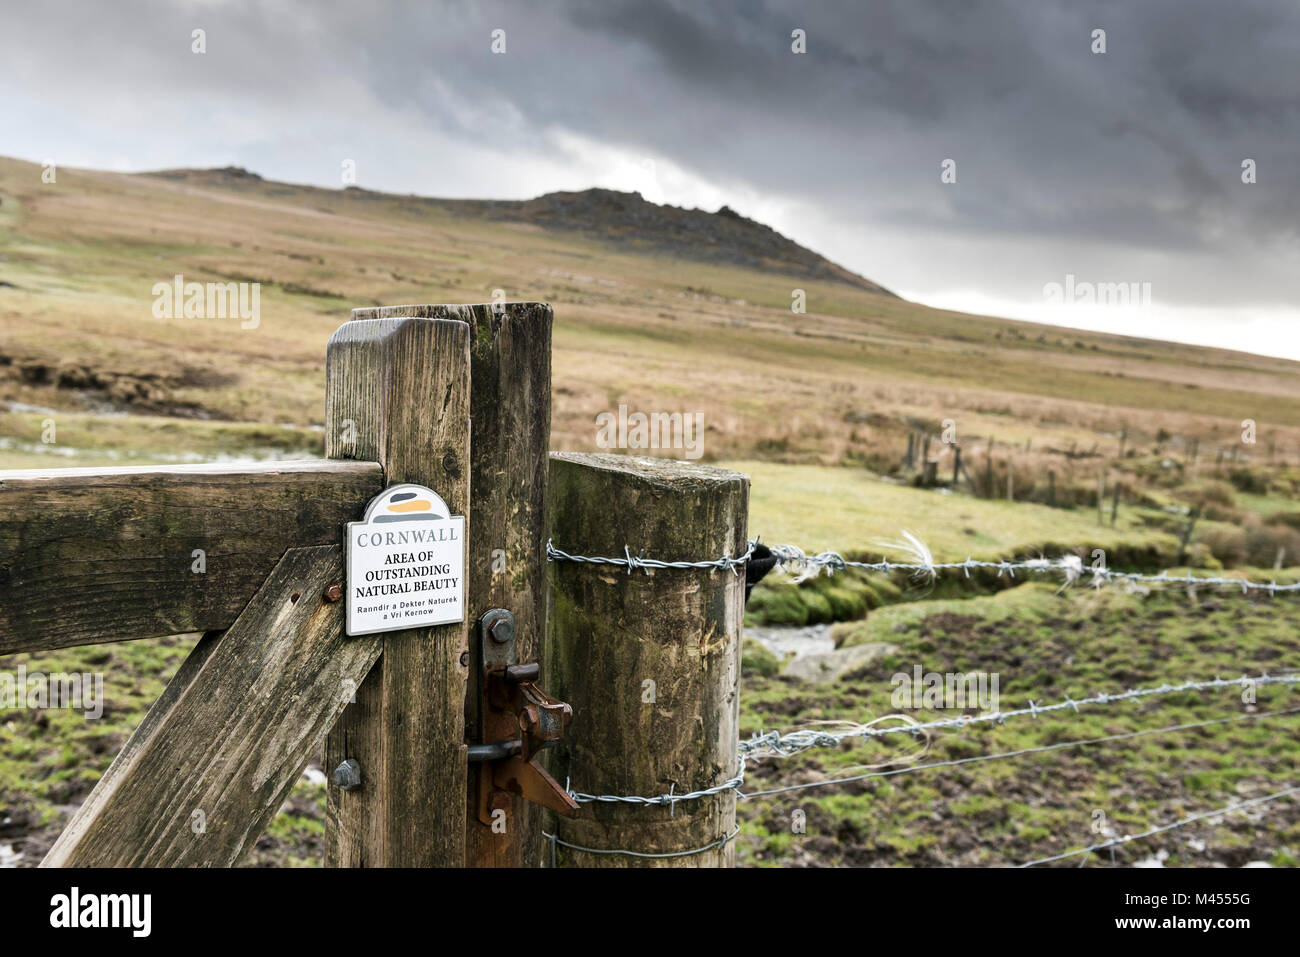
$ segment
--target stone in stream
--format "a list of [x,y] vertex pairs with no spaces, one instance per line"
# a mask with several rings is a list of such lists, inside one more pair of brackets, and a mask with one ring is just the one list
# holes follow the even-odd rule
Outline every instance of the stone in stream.
[[781,674],[812,682],[827,683],[838,680],[845,675],[861,669],[898,650],[897,645],[881,642],[871,642],[823,653],[805,655],[791,659]]

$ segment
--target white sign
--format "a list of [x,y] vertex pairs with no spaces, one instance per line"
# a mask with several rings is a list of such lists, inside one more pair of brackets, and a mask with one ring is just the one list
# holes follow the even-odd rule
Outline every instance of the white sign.
[[363,521],[348,523],[346,545],[347,635],[361,635],[463,621],[465,617],[465,517],[451,515],[443,499],[427,487],[405,483],[388,489],[369,503]]

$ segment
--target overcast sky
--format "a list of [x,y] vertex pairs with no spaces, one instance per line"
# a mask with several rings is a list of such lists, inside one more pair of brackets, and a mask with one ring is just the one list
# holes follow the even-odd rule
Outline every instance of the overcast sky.
[[[305,0],[88,0],[5,3],[0,25],[0,155],[126,171],[238,164],[270,178],[338,187],[344,160],[354,160],[359,186],[435,196],[517,198],[596,185],[638,191],[653,201],[715,209],[723,202],[911,299],[944,307],[1300,357],[1300,4],[1295,0],[1019,0],[788,2],[769,0],[555,0],[539,3],[309,2]],[[1126,308],[1054,301],[1044,288],[1070,276],[1080,296],[1088,283],[1149,283],[1149,304]],[[956,183],[940,182],[944,160],[955,161]],[[806,32],[806,53],[791,52],[795,29]],[[1241,182],[1246,159],[1255,161],[1257,183]],[[205,30],[206,53],[193,53],[195,29]],[[505,31],[505,53],[491,52],[497,29]],[[1093,53],[1097,29],[1105,30],[1105,53]]]

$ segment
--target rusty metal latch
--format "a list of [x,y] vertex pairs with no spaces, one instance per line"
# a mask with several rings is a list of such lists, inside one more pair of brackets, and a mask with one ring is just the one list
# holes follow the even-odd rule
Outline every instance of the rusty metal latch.
[[536,761],[537,753],[558,743],[572,719],[572,707],[547,695],[536,683],[540,676],[539,663],[518,664],[513,614],[504,609],[491,609],[478,621],[481,654],[480,725],[481,743],[469,746],[469,760],[479,764],[478,791],[478,817],[483,824],[493,824],[492,813],[508,806],[508,794],[515,794],[565,816],[574,816],[580,808],[559,783]]

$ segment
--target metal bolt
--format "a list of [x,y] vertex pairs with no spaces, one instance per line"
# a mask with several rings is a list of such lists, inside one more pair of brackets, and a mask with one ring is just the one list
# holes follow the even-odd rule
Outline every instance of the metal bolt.
[[332,780],[334,785],[345,791],[357,790],[361,783],[361,770],[358,762],[354,759],[346,759],[333,771]]
[[324,590],[323,595],[324,600],[328,602],[334,602],[339,600],[343,594],[341,583],[332,583]]
[[514,636],[514,622],[512,617],[502,617],[491,624],[489,628],[489,634],[495,643],[506,643],[512,640]]

